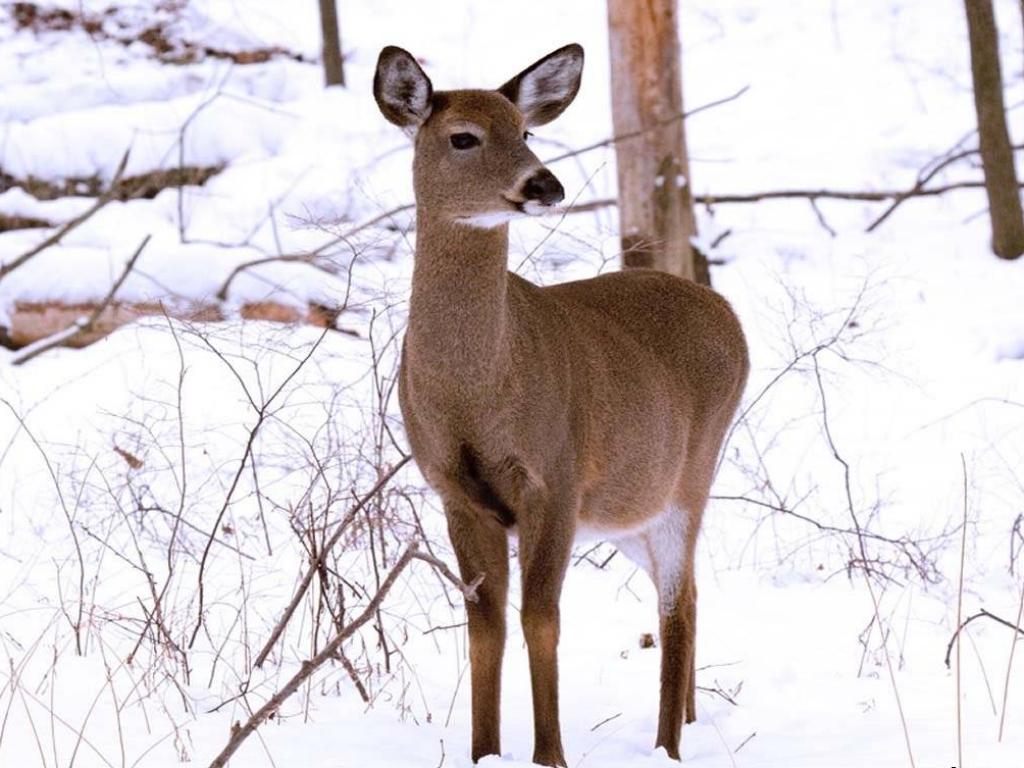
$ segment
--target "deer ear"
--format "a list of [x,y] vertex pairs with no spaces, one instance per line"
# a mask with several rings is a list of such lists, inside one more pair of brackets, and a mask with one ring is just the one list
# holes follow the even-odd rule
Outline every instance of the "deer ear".
[[387,45],[380,53],[373,83],[374,97],[383,115],[392,123],[406,129],[417,129],[429,117],[431,110],[432,84],[413,56],[402,48]]
[[551,53],[534,63],[500,87],[498,91],[515,104],[524,115],[529,126],[541,125],[552,121],[564,111],[574,99],[580,87],[584,56],[583,48],[577,44],[570,44]]

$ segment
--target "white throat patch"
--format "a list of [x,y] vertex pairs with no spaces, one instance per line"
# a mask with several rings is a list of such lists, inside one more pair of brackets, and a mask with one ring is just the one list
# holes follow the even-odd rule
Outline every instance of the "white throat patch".
[[515,210],[509,210],[478,214],[456,218],[459,223],[471,226],[476,228],[491,229],[515,219],[521,217],[525,214]]

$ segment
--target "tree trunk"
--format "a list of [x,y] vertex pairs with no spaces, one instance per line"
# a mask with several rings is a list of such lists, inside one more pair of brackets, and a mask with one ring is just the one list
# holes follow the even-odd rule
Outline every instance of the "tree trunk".
[[635,136],[616,143],[619,195],[620,226],[624,267],[651,267],[708,284],[707,263],[692,247],[689,239],[696,234],[683,118],[677,0],[608,0],[613,125],[616,136],[640,132]]
[[1000,258],[1013,259],[1024,253],[1024,217],[1019,194],[1013,154],[1006,123],[998,47],[998,36],[991,0],[965,0],[980,148],[992,230],[992,249]]
[[341,52],[339,28],[337,16],[336,0],[319,0],[323,47],[322,51],[325,80],[326,85],[345,85],[343,62]]

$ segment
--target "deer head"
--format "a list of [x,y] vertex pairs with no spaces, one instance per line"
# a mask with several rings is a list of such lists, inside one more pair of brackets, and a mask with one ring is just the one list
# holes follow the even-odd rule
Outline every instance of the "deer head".
[[563,200],[565,192],[556,177],[542,164],[527,145],[528,129],[551,122],[571,104],[580,86],[584,54],[581,46],[572,44],[556,50],[536,62],[495,90],[434,91],[430,80],[410,53],[392,45],[381,50],[374,81],[374,96],[383,115],[415,138],[414,185],[418,209],[442,220],[492,228],[519,215],[540,215]]

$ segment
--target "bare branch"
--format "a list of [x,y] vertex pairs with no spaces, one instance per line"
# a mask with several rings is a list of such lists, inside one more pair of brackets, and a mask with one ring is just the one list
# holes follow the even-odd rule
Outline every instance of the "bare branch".
[[[197,623],[191,635],[188,646],[191,649],[204,622],[205,590],[205,566],[214,541],[214,537],[233,498],[243,473],[254,452],[257,435],[270,414],[270,407],[287,385],[305,365],[317,350],[329,330],[325,329],[308,351],[277,388],[260,406],[256,407],[257,419],[250,432],[239,464],[211,530],[210,537],[207,541],[200,561],[197,579],[198,597]],[[204,340],[215,353],[220,353],[205,337]],[[247,390],[246,394],[250,402],[254,404]]]
[[[939,196],[955,190],[984,188],[984,183],[979,181],[964,181],[917,191],[910,195],[905,191],[888,190],[870,191],[851,191],[823,189],[795,189],[736,194],[694,194],[694,201],[705,205],[757,203],[768,200],[787,199],[805,199],[812,200],[829,199],[859,202],[880,202],[902,198]],[[617,205],[618,201],[613,198],[606,198],[586,202],[568,207],[568,212],[573,213],[587,212]]]
[[441,560],[429,554],[416,552],[414,557],[430,564],[458,589],[463,595],[467,602],[478,602],[477,588],[483,583],[486,574],[482,573],[478,575],[468,585],[458,576]]
[[335,658],[343,643],[374,616],[400,574],[414,558],[419,545],[415,541],[409,544],[399,559],[394,564],[378,590],[357,618],[348,623],[318,654],[303,663],[299,671],[242,725],[237,723],[233,726],[229,742],[210,764],[209,768],[222,768],[245,740],[265,721],[320,667],[328,660]]
[[1014,630],[1024,638],[1024,628],[1017,625],[990,612],[985,609],[981,609],[976,613],[970,616],[961,623],[953,634],[948,644],[944,659],[944,663],[947,668],[951,668],[951,659],[953,648],[958,639],[961,632],[972,622],[980,618],[988,618],[1008,628]]
[[[850,464],[841,454],[834,438],[830,421],[828,405],[817,353],[812,355],[814,373],[822,410],[822,423],[827,444],[834,459],[842,467],[845,496],[848,511],[858,535],[856,539],[864,567],[863,574],[865,583],[872,601],[874,612],[874,619],[881,629],[880,603],[871,576],[866,567],[869,562],[865,545],[862,526],[855,510],[852,487],[852,470]],[[884,632],[882,632],[882,645],[892,688],[911,768],[917,768],[905,714]]]
[[380,478],[373,488],[361,497],[345,515],[328,541],[323,545],[314,561],[310,565],[299,586],[264,646],[257,656],[253,666],[258,668],[262,665],[282,634],[297,607],[303,598],[317,572],[322,565],[328,552],[334,547],[353,519],[390,481],[410,460],[411,456],[406,455],[394,466]]
[[718,99],[689,111],[685,111],[681,114],[670,117],[642,129],[623,133],[592,144],[546,159],[544,164],[549,164],[580,155],[584,153],[636,137],[671,124],[680,120],[686,119],[701,112],[737,99],[750,89],[750,85],[746,85],[729,96]]
[[415,205],[411,203],[397,206],[357,225],[343,234],[337,236],[307,253],[288,254],[264,257],[241,263],[232,270],[216,293],[217,299],[226,300],[230,286],[238,274],[250,268],[271,262],[296,262],[307,263],[315,266],[315,258],[330,248],[342,242],[356,234],[400,213],[414,209]]
[[20,365],[51,349],[65,345],[74,338],[92,332],[98,320],[111,303],[115,295],[134,267],[137,260],[150,240],[152,235],[147,235],[142,241],[132,255],[104,298],[94,309],[88,317],[79,319],[76,323],[61,331],[25,347],[11,358],[11,364]]
[[[906,200],[922,193],[926,184],[943,169],[956,161],[980,154],[979,148],[960,151],[947,151],[944,155],[932,160],[918,175],[917,183],[904,194],[896,198],[886,210],[867,227],[866,232],[872,232],[877,228]],[[1024,144],[1014,145],[1013,150],[1018,151],[1024,149]],[[985,186],[982,182],[979,186]]]
[[125,151],[109,186],[96,200],[90,208],[67,222],[49,237],[8,263],[0,265],[0,280],[44,250],[58,243],[63,237],[89,219],[115,198],[116,194],[128,160],[130,149]]

